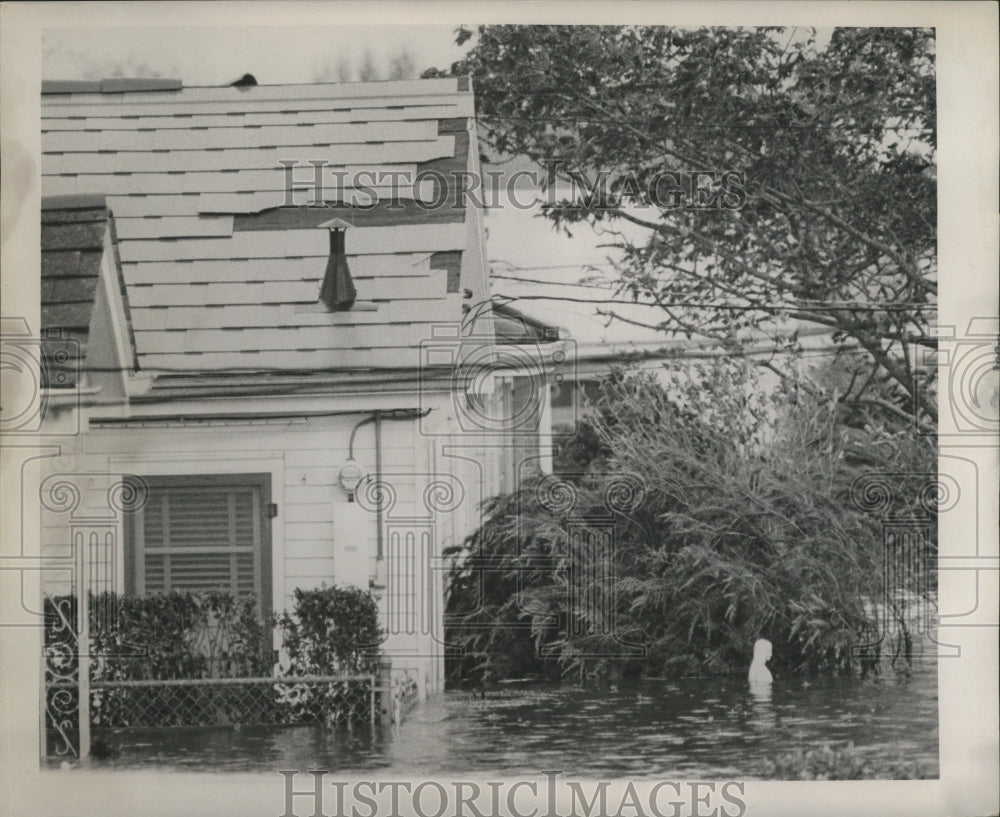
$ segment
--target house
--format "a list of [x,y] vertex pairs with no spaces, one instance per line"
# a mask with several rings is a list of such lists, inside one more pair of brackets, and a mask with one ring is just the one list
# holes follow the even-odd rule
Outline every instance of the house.
[[[543,321],[553,325],[548,331],[557,333],[566,359],[557,376],[549,377],[549,426],[555,440],[572,433],[596,391],[597,382],[619,366],[667,375],[668,370],[676,376],[691,364],[735,353],[717,340],[668,334],[669,316],[657,305],[631,302],[618,293],[612,277],[598,278],[591,271],[584,284],[580,282],[585,270],[569,268],[558,273],[549,272],[550,281],[542,282],[525,273],[521,282],[514,274],[500,274],[491,286],[494,302],[504,304],[500,309],[516,311],[525,322],[537,325]],[[745,331],[739,336],[740,354],[766,362],[773,358],[777,336],[795,337],[804,365],[828,359],[830,329],[789,321],[771,331]],[[762,372],[764,383],[776,383],[776,374]]]
[[[257,596],[262,618],[288,605],[295,589],[337,583],[371,589],[379,600],[388,636],[383,651],[428,694],[443,688],[443,549],[478,527],[480,501],[499,491],[516,447],[540,450],[547,418],[545,381],[525,381],[498,351],[550,340],[514,317],[491,313],[480,207],[452,196],[456,175],[478,171],[472,90],[464,77],[413,81],[283,86],[185,87],[174,79],[44,83],[42,101],[42,307],[46,433],[57,450],[44,460],[41,490],[45,593],[84,588],[137,594],[218,588]],[[535,411],[516,442],[503,403],[528,388]]]

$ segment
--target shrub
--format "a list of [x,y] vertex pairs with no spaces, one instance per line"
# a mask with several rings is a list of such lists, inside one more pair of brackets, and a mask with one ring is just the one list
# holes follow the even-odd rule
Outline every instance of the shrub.
[[[370,688],[365,682],[341,681],[315,686],[294,683],[294,676],[368,673],[375,668],[379,633],[375,603],[370,594],[351,588],[325,588],[315,591],[296,591],[295,611],[274,619],[284,629],[291,661],[288,683],[215,686],[183,684],[99,687],[92,691],[91,722],[96,727],[123,727],[133,725],[177,726],[244,723],[350,722],[370,718]],[[261,625],[254,598],[238,599],[224,590],[195,594],[174,592],[142,598],[122,597],[109,593],[89,597],[91,676],[93,681],[150,681],[257,678],[272,676],[271,629]],[[75,631],[77,600],[72,596],[46,598],[45,644],[50,677],[74,682],[79,659]],[[49,687],[46,700],[52,712],[76,708],[77,689]]]
[[[869,642],[877,627],[873,603],[882,594],[883,547],[881,517],[858,506],[851,491],[856,479],[874,471],[886,474],[887,492],[917,499],[934,471],[933,446],[901,436],[867,443],[864,463],[847,455],[859,441],[839,423],[836,399],[783,382],[771,392],[762,389],[748,362],[726,361],[694,367],[666,385],[650,374],[615,374],[603,383],[579,436],[581,444],[564,446],[573,463],[555,474],[524,478],[516,491],[489,501],[487,522],[453,553],[446,623],[450,643],[463,647],[466,657],[450,669],[468,676],[492,667],[511,668],[504,656],[517,654],[517,667],[548,668],[539,656],[554,656],[563,672],[600,673],[608,660],[588,656],[623,656],[628,643],[646,648],[642,659],[614,657],[615,672],[663,675],[745,672],[757,637],[774,642],[773,668],[779,672],[843,672],[859,669],[857,645]],[[489,573],[467,566],[470,555],[492,561]],[[608,540],[608,519],[613,530],[613,552],[586,544]],[[928,541],[925,556],[934,556],[934,541]]]
[[288,654],[289,663],[287,675],[304,675],[362,674],[372,672],[377,668],[378,650],[383,635],[379,626],[377,605],[370,592],[354,587],[323,586],[319,589],[305,590],[298,588],[294,591],[294,609],[291,614],[284,612],[275,618],[282,632],[284,646]]
[[[270,634],[260,622],[254,598],[236,599],[230,592],[214,591],[201,594],[174,592],[138,598],[106,593],[89,596],[91,681],[157,681],[270,676],[272,668]],[[259,696],[252,701],[241,699],[237,712],[225,712],[226,707],[208,687],[165,686],[96,688],[91,695],[91,722],[97,727],[118,727],[141,723],[167,726],[254,721],[270,704]],[[74,596],[46,598],[46,649],[49,667],[68,681],[76,678],[78,655],[75,631],[77,600]],[[68,692],[75,701],[76,689]]]
[[[89,597],[91,671],[93,680],[159,680],[257,677],[270,675],[272,666],[270,638],[257,615],[255,598],[249,597],[237,599],[227,591],[211,591],[200,594],[173,592],[138,598],[107,592]],[[46,645],[54,650],[71,643],[75,651],[75,637],[72,632],[77,606],[76,596],[46,597]]]

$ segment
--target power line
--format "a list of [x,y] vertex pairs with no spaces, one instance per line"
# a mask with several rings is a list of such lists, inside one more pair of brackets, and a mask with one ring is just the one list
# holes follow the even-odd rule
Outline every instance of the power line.
[[[757,304],[739,305],[722,303],[687,301],[640,301],[615,298],[617,299],[577,299],[570,296],[535,294],[522,296],[504,296],[517,300],[550,300],[600,304],[609,303],[626,305],[665,308],[688,308],[739,311],[813,311],[818,312],[837,311],[902,312],[911,310],[936,309],[936,305],[930,304],[897,303],[880,305],[867,303],[833,302],[828,303],[808,301],[794,304]],[[529,283],[559,285],[559,282],[494,275],[490,277]],[[586,287],[585,283],[574,286]]]
[[583,264],[575,263],[544,265],[535,265],[523,266],[501,259],[493,259],[491,264],[502,264],[512,270],[524,270],[528,271],[558,269],[601,267],[614,267],[615,265],[611,262],[588,262]]
[[[491,280],[507,280],[530,284],[540,284],[554,286],[559,286],[572,287],[584,289],[611,289],[611,287],[603,287],[582,282],[550,281],[542,279],[524,278],[513,276],[507,276],[499,274],[490,274]],[[607,283],[612,283],[609,279]]]

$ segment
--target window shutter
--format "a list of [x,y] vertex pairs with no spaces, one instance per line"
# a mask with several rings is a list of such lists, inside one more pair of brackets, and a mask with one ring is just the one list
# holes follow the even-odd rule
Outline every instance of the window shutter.
[[259,487],[250,485],[192,487],[160,486],[152,489],[136,529],[136,590],[139,595],[173,591],[201,592],[211,590],[229,590],[239,597],[260,592],[262,588],[261,541],[262,502]]

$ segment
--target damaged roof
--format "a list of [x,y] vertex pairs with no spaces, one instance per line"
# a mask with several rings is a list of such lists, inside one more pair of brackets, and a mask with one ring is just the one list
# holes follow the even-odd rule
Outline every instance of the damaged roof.
[[[431,325],[462,321],[464,307],[488,297],[479,212],[469,206],[432,206],[428,199],[443,198],[435,180],[452,181],[451,172],[475,169],[472,95],[465,77],[394,82],[185,88],[175,80],[85,83],[46,83],[42,99],[42,187],[44,196],[101,195],[112,213],[140,368],[154,374],[417,369],[420,342],[431,337]],[[98,222],[50,222],[43,229],[43,276],[49,278],[46,323],[80,332]],[[347,221],[346,252],[358,296],[353,309],[330,313],[317,302],[330,251],[326,222],[335,217]]]

